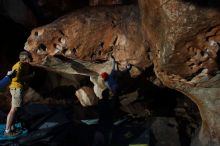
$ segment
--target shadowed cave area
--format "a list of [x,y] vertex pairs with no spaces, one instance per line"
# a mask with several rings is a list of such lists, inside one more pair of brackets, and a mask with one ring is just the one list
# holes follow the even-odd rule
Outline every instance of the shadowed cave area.
[[[119,125],[113,128],[113,132],[112,145],[125,146],[139,137],[142,133],[146,132],[149,137],[145,139],[151,146],[168,145],[174,145],[185,146],[190,145],[192,139],[198,131],[201,124],[201,119],[199,111],[197,107],[188,97],[177,91],[164,87],[159,87],[155,85],[147,80],[143,80],[148,76],[141,76],[135,83],[136,90],[138,94],[137,98],[129,103],[125,104],[124,105],[122,97],[121,102],[115,113],[115,121],[119,121],[125,117],[128,119]],[[31,89],[26,96],[26,106],[35,105],[45,105],[54,111],[65,111],[70,119],[77,121],[88,119],[95,119],[99,117],[97,106],[96,104],[92,106],[83,107],[74,93],[79,87],[84,85],[92,87],[93,85],[87,76],[75,75],[78,80],[79,84],[75,85],[76,81],[73,82],[71,79],[66,79],[67,75],[52,72],[39,68],[34,68],[36,74],[30,85]],[[60,133],[57,137],[66,137],[67,129],[71,128],[72,132],[68,133],[68,137],[76,137],[76,139],[69,138],[68,142],[62,140],[53,138],[48,141],[45,141],[38,140],[28,144],[35,145],[51,145],[52,143],[59,144],[71,143],[73,145],[88,145],[93,143],[96,126],[87,126],[77,123],[77,125],[65,125],[61,135]],[[150,70],[144,74],[152,77],[153,72]],[[24,113],[20,118],[27,120]],[[38,115],[40,119],[45,114]],[[27,127],[31,125],[29,120],[28,124]]]

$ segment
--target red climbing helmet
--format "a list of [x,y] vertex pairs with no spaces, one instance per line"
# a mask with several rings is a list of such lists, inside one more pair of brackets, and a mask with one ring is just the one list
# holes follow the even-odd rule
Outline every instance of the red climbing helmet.
[[106,81],[107,80],[109,75],[108,74],[107,72],[103,72],[100,74],[103,80]]

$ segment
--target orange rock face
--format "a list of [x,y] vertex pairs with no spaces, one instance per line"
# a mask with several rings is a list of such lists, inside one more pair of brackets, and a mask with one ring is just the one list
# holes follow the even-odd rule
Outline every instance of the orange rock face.
[[[64,16],[50,24],[37,28],[33,30],[25,45],[25,49],[31,52],[33,56],[33,60],[35,64],[40,64],[45,63],[45,58],[51,56],[56,57],[58,56],[70,59],[87,61],[95,65],[107,61],[111,53],[115,57],[121,68],[123,68],[129,63],[134,65],[142,69],[144,69],[152,64],[148,52],[148,45],[142,37],[141,27],[139,13],[138,8],[134,6],[123,6],[125,7],[103,8],[95,8],[80,10],[72,13],[68,15]],[[92,71],[99,72],[94,68],[97,68],[93,67]],[[137,70],[135,74],[140,74]]]
[[220,5],[218,1],[201,2],[174,0],[165,2],[161,0],[139,0],[139,4],[142,16],[143,28],[145,36],[149,43],[153,54],[154,70],[158,77],[162,81],[164,85],[182,92],[183,93],[191,98],[197,105],[201,113],[202,121],[203,121],[201,130],[198,138],[192,142],[192,145],[210,145],[215,146],[220,145],[219,111],[219,94],[220,96],[219,83],[219,51],[220,47],[219,45],[220,39],[219,32],[220,20],[218,19],[220,15],[219,11]]
[[[89,76],[94,79],[90,81],[95,85],[95,88],[101,88],[101,84],[98,84],[98,76],[102,71],[110,72],[112,68],[112,63],[109,59],[112,54],[114,56],[121,70],[125,69],[127,64],[129,63],[133,65],[131,73],[134,77],[139,75],[148,67],[152,65],[150,58],[149,48],[147,43],[142,37],[140,16],[139,11],[137,6],[120,6],[116,7],[106,7],[83,9],[62,17],[55,21],[49,24],[32,30],[31,34],[28,39],[25,45],[26,50],[32,53],[34,65],[43,67],[49,70],[70,75],[79,74]],[[80,95],[86,91],[76,95],[80,101],[86,100]],[[89,101],[93,101],[95,97],[91,96],[87,96]],[[96,96],[100,96],[95,91]],[[90,92],[91,87],[89,87]],[[88,106],[87,104],[83,106]]]

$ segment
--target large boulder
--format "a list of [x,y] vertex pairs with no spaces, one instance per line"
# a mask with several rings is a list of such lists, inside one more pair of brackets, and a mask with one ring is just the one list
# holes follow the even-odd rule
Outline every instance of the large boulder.
[[105,71],[110,72],[112,63],[108,61],[110,54],[114,55],[116,60],[119,64],[119,68],[124,69],[128,63],[132,64],[135,66],[132,71],[132,75],[139,75],[141,71],[148,67],[152,64],[148,50],[149,50],[147,43],[142,37],[141,30],[141,26],[138,7],[134,6],[122,6],[118,7],[105,7],[85,9],[76,11],[68,15],[62,17],[52,23],[32,30],[31,34],[28,39],[25,45],[25,49],[31,52],[33,57],[33,61],[35,65],[46,66],[61,71],[72,74],[80,74],[89,75]]
[[[202,120],[202,126],[197,138],[191,144],[198,145],[204,146],[209,145],[215,146],[220,145],[219,110],[219,72],[219,34],[220,22],[219,18],[220,14],[218,10],[219,6],[219,1],[200,2],[179,0],[139,0],[139,7],[134,6],[100,7],[89,8],[76,11],[68,15],[64,16],[49,24],[32,30],[31,34],[28,39],[25,45],[25,49],[33,54],[33,64],[40,67],[66,75],[81,74],[79,75],[89,76],[96,88],[102,89],[98,82],[99,74],[104,71],[110,73],[112,66],[112,62],[108,60],[111,54],[114,56],[121,70],[125,68],[128,63],[134,65],[131,71],[132,77],[136,77],[153,64],[155,73],[157,77],[165,86],[179,91],[186,95],[197,104],[201,114]],[[99,97],[101,90],[94,94]],[[139,8],[141,13],[141,17],[139,16]],[[91,99],[97,99],[94,95]],[[91,102],[89,105],[96,104]],[[149,43],[151,50],[148,48]],[[92,90],[89,86],[88,90]]]
[[33,65],[45,68],[47,70],[54,71],[64,76],[68,75],[78,74],[86,76],[90,76],[90,79],[94,86],[94,91],[97,97],[101,99],[101,92],[106,88],[100,81],[99,74],[104,71],[110,73],[112,68],[112,61],[109,60],[111,54],[114,56],[118,64],[120,70],[124,70],[127,64],[129,63],[133,65],[131,72],[132,76],[135,77],[141,74],[143,70],[152,65],[148,45],[142,37],[139,11],[137,6],[119,6],[117,7],[104,7],[84,9],[76,11],[68,15],[62,17],[52,23],[32,30],[31,34],[28,39],[25,45],[26,50],[32,53],[33,59]]
[[199,146],[205,145],[220,146],[220,124],[219,113],[220,115],[219,106],[220,106],[219,97],[220,93],[219,86],[219,52],[220,33],[219,29],[220,23],[220,14],[219,10],[220,6],[220,2],[215,0],[207,1],[196,1],[190,0],[186,1],[182,0],[170,0],[166,1],[162,0],[139,0],[139,4],[141,12],[143,29],[146,40],[148,40],[153,56],[154,69],[157,76],[163,83],[164,85],[177,90],[183,93],[193,100],[197,105],[200,111],[202,119],[202,125],[199,136],[193,143],[193,145]]

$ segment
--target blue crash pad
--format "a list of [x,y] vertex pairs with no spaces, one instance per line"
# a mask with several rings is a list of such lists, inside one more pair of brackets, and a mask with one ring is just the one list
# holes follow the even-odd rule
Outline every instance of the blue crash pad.
[[[92,119],[82,120],[80,121],[88,125],[93,125],[98,124],[99,119],[97,117],[96,119]],[[122,123],[127,120],[127,117],[126,117],[122,119],[117,120],[119,121],[114,122],[115,127],[116,126]]]
[[98,120],[100,119],[88,119],[86,120],[81,120],[81,122],[86,123],[84,124],[91,125],[98,124]]
[[15,136],[5,136],[4,133],[6,124],[0,124],[0,141],[10,140],[14,140],[23,136],[27,135],[28,130],[21,127],[21,123],[17,123],[13,126],[16,126],[14,127],[20,130],[20,134],[19,134]]

